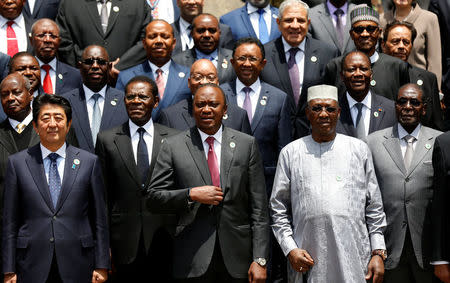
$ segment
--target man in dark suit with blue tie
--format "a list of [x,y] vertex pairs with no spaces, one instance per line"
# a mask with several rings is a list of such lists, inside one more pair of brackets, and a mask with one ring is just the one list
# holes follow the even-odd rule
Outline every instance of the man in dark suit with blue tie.
[[161,110],[180,101],[189,97],[190,93],[187,82],[189,75],[189,68],[178,64],[171,60],[171,55],[176,43],[174,36],[173,28],[165,20],[155,20],[147,25],[145,38],[143,40],[143,44],[147,54],[147,60],[140,64],[120,72],[117,82],[116,88],[123,91],[126,84],[131,78],[140,75],[145,75],[156,81],[160,98],[159,106],[154,109],[152,116],[152,120],[156,121]]
[[108,227],[106,216],[105,192],[102,179],[100,163],[95,155],[66,144],[65,139],[70,127],[72,114],[69,101],[57,95],[42,94],[33,100],[33,126],[40,138],[40,143],[30,148],[9,157],[6,175],[4,198],[3,255],[3,270],[6,283],[20,282],[28,283],[37,282],[70,282],[74,283],[85,282],[104,282],[107,278],[107,271],[110,267]]
[[95,151],[96,138],[99,131],[105,130],[120,125],[129,119],[128,118],[124,104],[124,93],[107,85],[109,69],[109,57],[105,48],[95,45],[87,46],[83,53],[81,62],[78,63],[83,82],[81,86],[62,95],[70,101],[74,115],[73,126],[79,143],[79,147],[92,153]]

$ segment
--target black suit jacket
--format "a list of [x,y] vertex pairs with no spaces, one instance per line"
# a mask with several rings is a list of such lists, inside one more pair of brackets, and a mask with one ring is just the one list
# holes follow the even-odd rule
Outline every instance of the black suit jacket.
[[[143,241],[146,254],[148,252],[153,240],[154,233],[159,229],[164,228],[167,223],[166,216],[153,214],[146,208],[142,193],[142,189],[137,166],[134,158],[130,134],[129,123],[128,121],[121,125],[100,133],[98,139],[96,146],[96,153],[99,157],[102,164],[102,169],[106,187],[109,214],[112,255],[114,264],[129,264],[134,261],[138,253],[140,239]],[[154,131],[152,151],[149,175],[145,185],[149,185],[150,180],[159,150],[162,143],[165,138],[179,132],[156,123],[154,123]]]
[[[192,113],[192,99],[184,99],[176,104],[168,107],[162,110],[159,117],[158,122],[168,127],[183,131],[195,126],[195,120]],[[224,126],[240,131],[247,134],[251,135],[251,130],[250,125],[246,111],[240,108],[236,105],[228,104],[227,113],[223,118],[222,122]]]
[[135,45],[145,36],[145,28],[151,20],[150,8],[144,0],[112,0],[107,30],[105,34],[103,32],[97,7],[97,1],[93,0],[61,0],[56,21],[60,27],[61,43],[59,49],[59,59],[73,66],[80,60],[82,52],[87,45],[97,44],[105,47],[108,52],[111,61],[120,58],[120,65],[127,64],[130,66],[138,64],[135,58],[142,46]]
[[55,20],[58,10],[60,0],[35,0],[34,8],[33,9],[33,13],[30,12],[30,8],[29,3],[27,0],[25,3],[23,10],[24,15],[29,18],[35,20],[43,18],[48,18],[54,20]]
[[189,188],[207,185],[212,185],[211,178],[200,135],[196,127],[174,136],[167,138],[161,147],[154,170],[148,193],[148,206],[151,211],[162,213],[177,213],[178,220],[174,242],[174,260],[173,269],[175,278],[183,278],[198,277],[205,273],[211,261],[217,238],[225,266],[229,274],[235,278],[248,278],[247,272],[254,258],[267,258],[269,249],[269,226],[268,205],[264,181],[263,168],[257,144],[253,137],[225,127],[222,134],[220,166],[220,181],[224,196],[223,201],[217,206],[212,207],[195,202],[189,206],[188,201]]
[[[295,116],[292,118],[295,130],[294,135],[294,139],[310,134],[309,123],[306,118],[305,112],[307,97],[307,91],[309,87],[322,84],[325,67],[330,60],[339,55],[339,51],[334,47],[326,43],[312,38],[308,35],[305,39],[306,41],[305,48],[303,80],[303,84],[298,105],[297,104]],[[265,50],[267,63],[261,74],[261,79],[266,82],[285,92],[294,100],[292,88],[290,80],[287,62],[281,37],[273,41],[265,44]]]
[[[235,79],[236,75],[233,67],[230,62],[230,60],[232,57],[232,50],[227,49],[223,48],[218,48],[218,60],[217,67],[219,82],[221,84]],[[189,67],[197,60],[197,56],[195,48],[188,50],[186,50],[173,56],[172,60],[181,65]]]
[[79,70],[58,60],[57,59],[56,72],[56,84],[55,93],[60,95],[76,88],[79,88],[82,84],[82,79]]
[[[369,134],[376,131],[393,126],[397,121],[395,110],[395,105],[393,101],[372,92],[371,95],[371,106],[370,117]],[[354,126],[350,111],[349,104],[345,93],[339,97],[339,104],[341,108],[341,112],[339,121],[336,128],[336,132],[339,133],[354,137],[356,137],[356,129]]]
[[[87,109],[85,93],[82,86],[81,88],[74,89],[62,95],[68,99],[72,107],[72,126],[74,129],[78,142],[80,148],[90,152],[94,154],[95,148],[92,136]],[[121,124],[128,120],[128,116],[124,104],[124,93],[114,88],[108,87],[106,93],[100,128],[99,132],[112,128]]]
[[[1,81],[8,75],[9,67],[10,56],[1,52],[0,53],[0,81]],[[6,118],[7,117],[5,113],[4,112],[3,107],[0,107],[0,122],[4,121]]]

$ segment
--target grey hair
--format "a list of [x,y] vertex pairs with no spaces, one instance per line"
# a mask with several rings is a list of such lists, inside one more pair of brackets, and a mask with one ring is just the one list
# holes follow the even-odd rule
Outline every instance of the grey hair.
[[307,13],[307,19],[309,19],[309,9],[310,9],[307,3],[306,3],[301,0],[286,0],[282,2],[279,7],[279,14],[278,16],[281,20],[283,12],[286,8],[292,6],[296,5],[300,5],[304,7]]
[[29,33],[33,36],[35,32],[35,29],[37,25],[42,23],[43,22],[47,22],[47,21],[52,23],[56,25],[58,32],[58,36],[60,33],[60,29],[57,23],[51,19],[47,18],[42,18],[38,20],[32,24],[31,29],[31,33]]

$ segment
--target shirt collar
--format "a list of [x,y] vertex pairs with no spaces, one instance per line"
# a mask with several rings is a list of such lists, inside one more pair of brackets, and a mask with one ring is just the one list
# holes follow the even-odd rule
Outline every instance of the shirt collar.
[[[24,28],[24,18],[21,12],[18,17],[17,17],[13,20],[15,24],[19,26],[20,28]],[[0,16],[0,27],[2,27],[6,26],[8,21],[10,21],[9,19],[5,18],[2,16]]]
[[[45,147],[40,143],[40,146],[42,154],[42,160],[43,160],[48,157],[49,154],[54,153],[48,149]],[[55,153],[56,153],[61,157],[65,159],[66,157],[66,143],[64,143]]]
[[221,126],[217,132],[213,135],[209,135],[203,132],[198,128],[197,128],[199,132],[202,142],[205,143],[207,138],[210,136],[213,136],[218,143],[221,144],[222,139],[223,125],[221,125]]
[[191,24],[189,23],[180,16],[180,29],[184,31],[186,31]]
[[[328,8],[330,15],[335,16],[334,14],[335,12],[338,8],[333,5],[330,1],[331,0],[327,0],[326,4]],[[344,12],[343,16],[345,16],[347,14],[347,10],[348,4],[346,1],[345,4],[341,7],[339,8]]]
[[[147,133],[152,137],[153,137],[154,129],[153,131],[154,127],[152,120],[151,118],[147,123],[142,126],[142,128],[144,128],[146,132]],[[132,137],[136,134],[138,134],[137,131],[140,127],[138,126],[130,120],[129,119],[130,136]]]
[[154,64],[150,61],[148,61],[151,69],[153,73],[156,73],[157,68],[162,70],[164,74],[168,74],[169,72],[171,61],[170,59],[166,64],[161,67],[159,67]]
[[11,118],[8,118],[10,124],[13,129],[14,129],[18,126],[17,125],[21,123],[26,125],[27,127],[33,118],[32,115],[32,111],[30,111],[30,112],[24,120],[20,122],[20,121],[15,120]]
[[99,93],[101,97],[103,97],[104,100],[105,98],[107,85],[106,85],[98,92],[94,92],[90,89],[83,83],[83,88],[85,95],[86,101],[89,101],[94,94],[95,93]]
[[[56,66],[57,62],[56,57],[54,58],[48,63],[47,64],[50,65],[51,69],[55,71],[56,73]],[[40,66],[42,69],[42,65],[46,64],[45,63],[40,60],[40,59],[36,57],[36,59],[37,59]]]
[[206,59],[211,60],[209,59],[214,58],[214,60],[218,60],[218,49],[215,49],[212,53],[208,54],[206,54],[200,51],[196,48],[195,47],[196,57],[197,55],[197,60],[202,59]]
[[[289,51],[293,46],[291,46],[282,36],[282,41],[285,53],[288,53]],[[298,48],[302,51],[304,52],[305,51],[306,35],[304,39],[299,45]]]
[[[253,83],[253,84],[249,86],[252,90],[253,92],[257,93],[258,89],[262,86],[261,85],[259,78]],[[248,87],[240,81],[238,77],[236,80],[236,87],[237,93],[241,92],[244,87]]]
[[[255,12],[258,12],[259,8],[256,7],[249,3],[247,3],[247,10],[248,14],[251,14]],[[270,5],[269,3],[266,7],[262,8],[266,13],[270,13],[271,9],[270,11]]]
[[421,124],[419,123],[411,134],[410,134],[404,129],[400,123],[398,123],[398,131],[399,139],[402,140],[405,136],[409,135],[414,136],[418,141],[419,133],[421,128]]
[[[371,109],[371,94],[370,89],[365,98],[360,102],[369,109]],[[356,103],[359,103],[354,99],[352,98],[348,92],[346,92],[348,102],[349,106],[349,109],[353,109],[352,108]]]
[[370,60],[371,64],[375,63],[379,58],[379,54],[376,50],[372,56],[370,56]]

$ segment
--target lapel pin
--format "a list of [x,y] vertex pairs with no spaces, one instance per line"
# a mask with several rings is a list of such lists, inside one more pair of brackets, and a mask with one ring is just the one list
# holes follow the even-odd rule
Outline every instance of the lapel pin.
[[342,179],[342,177],[340,176],[336,176],[336,180],[339,181],[343,180]]
[[74,163],[72,166],[72,169],[76,169],[76,165]]
[[427,143],[426,145],[425,143],[425,147],[428,151],[431,147],[431,145]]
[[112,100],[111,103],[112,106],[116,106],[117,104],[118,103],[114,100]]
[[272,14],[272,17],[275,19],[277,19],[277,15],[276,14]]
[[181,72],[179,72],[178,75],[180,78],[184,78],[185,77],[185,73]]
[[74,159],[73,163],[76,165],[79,165],[80,164],[80,160],[78,159]]
[[371,86],[375,86],[376,85],[376,81],[375,80],[371,80],[370,84]]
[[230,142],[230,146],[231,148],[235,148],[236,144],[234,142]]
[[119,7],[118,6],[114,6],[113,9],[114,12],[119,12]]
[[228,119],[228,115],[226,114],[224,114],[223,117],[224,120]]
[[58,74],[58,77],[61,81],[63,79],[63,75],[62,74]]
[[423,84],[423,80],[419,79],[418,81],[417,79],[417,85],[422,86]]
[[316,56],[312,56],[310,60],[314,63],[317,62],[318,58]]
[[264,106],[267,104],[267,96],[263,96],[261,100],[260,99],[260,103],[263,107]]
[[161,143],[164,143],[165,139],[163,139],[162,138]]
[[221,65],[223,69],[227,69],[228,67],[228,61],[225,59],[223,59],[223,61]]
[[379,115],[379,113],[378,112],[374,112],[374,117],[378,117]]

